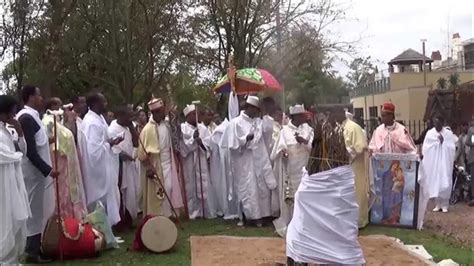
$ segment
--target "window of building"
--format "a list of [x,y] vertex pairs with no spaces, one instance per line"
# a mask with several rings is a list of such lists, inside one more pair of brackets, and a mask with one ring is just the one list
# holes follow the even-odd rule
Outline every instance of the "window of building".
[[369,107],[369,114],[370,118],[377,118],[378,116],[378,107],[376,106],[371,106],[373,107]]
[[473,69],[474,67],[474,42],[473,44],[469,44],[464,46],[464,57],[465,69]]
[[364,118],[364,109],[362,108],[354,108],[354,117],[357,118]]

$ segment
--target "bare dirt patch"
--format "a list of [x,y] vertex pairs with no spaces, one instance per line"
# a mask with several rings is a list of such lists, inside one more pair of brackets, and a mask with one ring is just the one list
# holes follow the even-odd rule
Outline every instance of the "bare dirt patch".
[[449,213],[440,213],[442,212],[433,213],[434,203],[430,202],[427,209],[426,220],[424,224],[425,229],[432,231],[437,234],[454,240],[467,247],[474,248],[474,207],[469,207],[466,203],[462,202],[449,206]]
[[[285,247],[284,240],[280,238],[264,237],[241,237],[219,236],[191,236],[191,250],[192,266],[233,265],[242,265],[249,266],[278,265],[286,262]],[[384,236],[361,236],[359,239],[363,249],[367,265],[429,265],[414,254],[406,250],[402,245],[398,243],[392,238]]]

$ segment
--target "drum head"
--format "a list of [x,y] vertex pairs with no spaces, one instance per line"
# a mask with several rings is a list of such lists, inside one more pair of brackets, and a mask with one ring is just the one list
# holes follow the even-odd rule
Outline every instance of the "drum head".
[[151,251],[156,252],[164,252],[170,250],[175,244],[177,240],[178,234],[177,228],[173,222],[169,219],[163,216],[157,216],[148,220],[143,226],[141,232],[141,238],[143,243],[145,247]]

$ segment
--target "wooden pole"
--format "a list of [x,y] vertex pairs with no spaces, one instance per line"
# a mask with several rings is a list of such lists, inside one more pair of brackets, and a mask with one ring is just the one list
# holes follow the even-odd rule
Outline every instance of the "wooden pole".
[[422,41],[422,48],[423,58],[422,62],[423,66],[422,68],[423,72],[423,76],[424,86],[428,85],[427,84],[426,77],[426,65],[425,56],[426,58],[425,51],[425,43],[427,40],[425,39],[420,40]]
[[[183,173],[183,168],[181,159],[179,155],[179,151],[175,150],[176,147],[172,147],[172,155],[175,159],[178,177],[178,180],[180,184],[181,190],[181,196],[183,201],[183,205],[185,214],[185,221],[189,220],[189,212],[187,200],[186,184],[185,179]],[[171,128],[175,128],[176,130],[175,132],[171,131],[171,134],[180,132],[180,126],[178,122],[176,113],[174,100],[171,96],[172,92],[171,86],[168,83],[166,86],[168,94],[168,98],[170,105],[173,109],[168,109],[168,115],[170,120],[170,124]],[[178,143],[181,136],[179,133],[176,137],[178,138]],[[172,138],[173,139],[173,135]]]
[[[60,204],[59,181],[57,176],[55,177],[56,193],[56,201],[57,215],[58,237],[58,249],[59,253],[60,261],[63,261],[63,253],[61,243],[61,237],[63,233],[62,228],[62,222],[60,208]],[[54,154],[53,152],[54,160],[54,171],[58,173],[58,149],[57,128],[57,119],[55,114],[53,114],[53,128],[54,150]]]
[[[203,189],[202,172],[201,165],[200,148],[201,148],[199,144],[197,146],[198,165],[199,173],[200,185],[201,203],[203,218],[205,218],[205,206],[203,194]],[[195,106],[196,124],[196,130],[199,130],[198,110],[198,106],[196,103]]]
[[186,216],[185,221],[189,220],[189,211],[187,201],[187,197],[186,184],[183,173],[183,168],[181,160],[178,155],[176,155],[176,159],[178,171],[178,179],[180,180],[181,190],[181,194],[183,202],[184,209],[185,215]]
[[231,87],[231,90],[236,94],[235,84],[236,72],[236,68],[235,70],[233,55],[231,54],[229,54],[228,61],[228,68],[227,73]]
[[152,162],[146,149],[141,139],[139,137],[139,143],[143,149],[146,155],[146,162],[149,166],[154,175],[153,177],[158,183],[163,190],[165,197],[167,200],[170,206],[171,210],[176,218],[176,221],[178,225],[182,230],[183,228],[183,227],[180,222],[179,217],[176,212],[176,211],[168,194],[164,186],[159,177],[155,167],[154,167]]

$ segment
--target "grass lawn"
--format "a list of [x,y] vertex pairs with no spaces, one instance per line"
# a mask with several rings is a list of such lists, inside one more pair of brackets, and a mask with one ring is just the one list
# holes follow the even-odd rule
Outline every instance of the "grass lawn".
[[[99,264],[106,265],[190,265],[191,261],[189,238],[192,235],[224,235],[247,236],[273,236],[273,227],[257,228],[238,228],[235,221],[230,222],[215,219],[217,220],[200,220],[184,223],[184,230],[180,230],[178,242],[175,248],[172,252],[165,254],[158,254],[128,251],[126,250],[132,243],[135,233],[131,231],[120,235],[125,240],[120,249],[104,251],[97,259],[68,261],[63,264],[72,265]],[[382,234],[397,237],[407,244],[422,244],[434,256],[436,261],[438,261],[446,258],[450,258],[459,263],[467,265],[473,265],[473,251],[462,247],[425,231],[421,232],[413,230],[386,228],[372,226],[361,231],[361,235]]]

